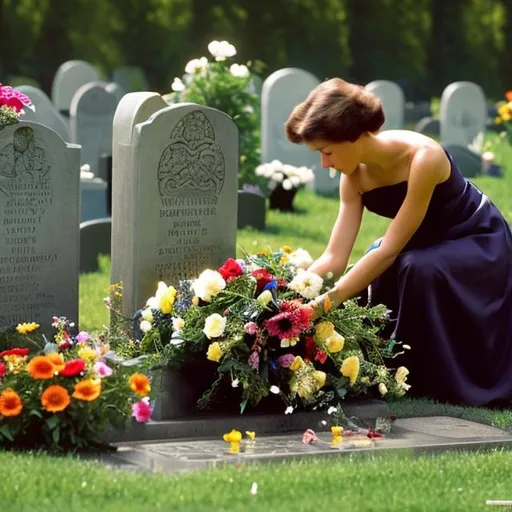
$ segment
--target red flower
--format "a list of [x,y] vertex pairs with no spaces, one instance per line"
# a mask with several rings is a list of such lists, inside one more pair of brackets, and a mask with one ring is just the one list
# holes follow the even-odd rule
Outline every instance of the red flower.
[[280,313],[265,321],[265,326],[270,336],[276,336],[280,339],[291,338],[298,337],[302,331],[308,330],[310,327],[310,315],[303,315],[302,309],[299,302],[291,301],[282,301],[280,308]]
[[281,288],[286,288],[288,283],[287,282],[285,278],[279,278],[278,281],[278,287]]
[[6,373],[7,369],[5,364],[2,362],[0,362],[0,378],[4,377]]
[[67,362],[64,368],[59,374],[66,377],[73,377],[78,375],[85,370],[85,361],[82,359],[76,359],[71,361]]
[[314,359],[317,352],[317,345],[313,337],[309,336],[308,335],[305,339],[305,358],[306,358],[310,361]]
[[251,273],[251,275],[257,279],[257,288],[260,289],[264,288],[267,284],[274,280],[274,276],[271,274],[265,269],[261,268],[256,270]]
[[328,357],[327,353],[323,352],[322,350],[318,350],[315,356],[315,360],[321,363],[321,364],[325,364],[325,361],[326,363]]
[[26,356],[30,353],[28,348],[13,348],[15,349],[11,349],[0,352],[0,358],[4,357],[5,356],[9,356],[14,355],[22,357]]
[[219,268],[219,272],[226,281],[228,282],[243,274],[243,269],[233,258],[229,258],[224,264],[223,266]]
[[69,335],[66,331],[63,331],[63,339],[57,342],[60,349],[61,350],[66,350],[71,348],[72,346],[72,341]]

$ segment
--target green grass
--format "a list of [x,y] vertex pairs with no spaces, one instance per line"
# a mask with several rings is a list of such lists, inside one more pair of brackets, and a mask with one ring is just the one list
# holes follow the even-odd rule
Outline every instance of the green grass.
[[[137,474],[106,470],[96,463],[79,461],[70,458],[62,460],[42,455],[16,455],[9,453],[0,454],[0,492],[3,512],[45,511],[84,512],[92,510],[125,511],[181,510],[186,511],[230,511],[269,510],[273,512],[337,510],[356,512],[363,511],[470,511],[489,510],[485,500],[512,500],[512,459],[507,452],[495,451],[490,453],[470,454],[454,453],[413,458],[411,454],[381,456],[377,455],[320,459],[266,465],[225,468],[176,476]],[[253,496],[250,491],[254,481],[257,485],[257,493]]]

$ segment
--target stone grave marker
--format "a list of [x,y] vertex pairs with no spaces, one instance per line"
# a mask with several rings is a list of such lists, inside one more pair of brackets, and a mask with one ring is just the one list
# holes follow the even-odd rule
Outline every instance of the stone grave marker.
[[417,123],[415,127],[415,131],[424,134],[428,136],[432,136],[439,137],[440,133],[440,124],[439,120],[431,117],[424,117]]
[[72,60],[64,63],[58,68],[52,84],[52,90],[51,94],[52,100],[58,110],[65,115],[69,115],[70,105],[75,94],[79,88],[88,83],[100,80],[100,76],[95,67],[85,61],[77,60]]
[[148,91],[149,87],[149,83],[146,74],[142,68],[135,66],[126,66],[124,67],[118,68],[113,72],[112,81],[119,85],[125,92],[139,92]]
[[238,228],[251,227],[262,231],[265,229],[266,201],[265,197],[261,194],[256,193],[243,190],[238,190]]
[[20,92],[27,95],[31,100],[35,108],[35,112],[29,109],[24,109],[25,113],[22,119],[25,121],[33,121],[44,125],[52,129],[58,133],[62,139],[68,142],[71,141],[71,137],[69,125],[67,121],[59,112],[46,94],[42,90],[30,85],[22,85],[15,88]]
[[402,129],[404,124],[405,100],[404,94],[400,86],[393,82],[386,80],[375,80],[366,85],[365,89],[379,97],[385,114],[385,121],[382,130],[395,129]]
[[37,123],[23,121],[0,130],[0,328],[33,321],[39,323],[46,332],[51,325],[53,316],[65,316],[74,321],[78,321],[79,231],[79,170],[80,147],[66,142],[54,131]]
[[81,199],[80,218],[80,222],[85,222],[91,220],[103,218],[108,216],[109,201],[108,194],[109,190],[108,183],[104,180],[96,176],[90,177],[85,177],[81,176],[80,183],[80,195]]
[[465,146],[454,144],[443,144],[445,149],[452,157],[463,176],[470,178],[475,177],[482,173],[483,169],[483,160],[481,155]]
[[94,272],[98,270],[98,255],[110,255],[111,251],[111,218],[103,218],[88,221],[80,224],[80,273]]
[[328,170],[321,167],[320,155],[304,144],[300,145],[294,144],[287,140],[284,130],[284,125],[295,106],[305,100],[309,94],[319,83],[318,79],[307,71],[295,68],[284,68],[273,73],[264,81],[262,89],[261,134],[261,163],[268,163],[276,159],[283,163],[298,166],[305,166],[313,169],[315,176],[314,182],[308,185],[319,194],[324,195],[336,194],[339,186],[339,172],[332,179]]
[[487,116],[487,103],[483,90],[477,84],[470,82],[454,82],[445,88],[442,94],[440,108],[440,135],[442,144],[455,144],[466,146],[472,142],[478,134],[485,132]]
[[112,222],[112,283],[123,282],[125,313],[131,315],[153,295],[160,280],[177,286],[180,280],[199,275],[206,268],[218,268],[229,257],[236,255],[238,147],[238,134],[236,126],[226,114],[214,109],[189,103],[169,106],[157,93],[128,93],[119,104],[114,120]]
[[100,156],[105,153],[112,154],[112,136],[114,115],[120,99],[116,94],[107,90],[108,84],[104,82],[91,82],[81,87],[73,97],[70,110],[70,121],[72,140],[82,146],[81,159],[81,164],[89,164],[93,173],[97,174],[100,163]]

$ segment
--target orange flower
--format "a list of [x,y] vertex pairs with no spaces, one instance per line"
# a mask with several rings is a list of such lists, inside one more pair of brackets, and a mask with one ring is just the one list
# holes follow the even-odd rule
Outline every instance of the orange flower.
[[57,385],[52,385],[47,388],[43,393],[41,397],[41,402],[45,410],[53,413],[63,411],[70,403],[70,397],[68,391],[64,387]]
[[148,395],[151,389],[149,380],[147,376],[139,373],[135,373],[130,377],[129,382],[130,387],[133,392],[139,395],[144,396]]
[[75,385],[74,391],[72,397],[79,400],[86,401],[90,402],[96,400],[100,396],[101,392],[101,383],[99,382],[97,383],[91,379],[87,379],[79,382]]
[[47,355],[47,357],[51,362],[54,366],[54,371],[60,372],[61,371],[65,368],[65,363],[63,355],[60,353],[51,353]]
[[30,375],[35,379],[51,379],[54,375],[55,371],[55,367],[51,360],[46,356],[37,356],[32,359],[28,365],[27,370]]
[[510,90],[506,92],[505,96],[507,100],[508,101],[512,101],[512,90]]
[[23,408],[23,404],[19,395],[11,388],[6,388],[0,395],[0,416],[13,417],[18,416],[21,412]]

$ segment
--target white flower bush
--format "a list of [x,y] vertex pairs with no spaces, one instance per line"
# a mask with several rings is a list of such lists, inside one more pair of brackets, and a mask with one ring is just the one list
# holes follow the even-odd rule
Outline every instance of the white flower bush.
[[280,183],[285,190],[291,190],[312,181],[314,177],[314,173],[312,169],[304,166],[298,167],[289,164],[285,164],[278,160],[274,160],[271,162],[262,164],[257,167],[255,172],[257,176],[261,176],[269,180],[268,186],[272,189],[276,187]]

